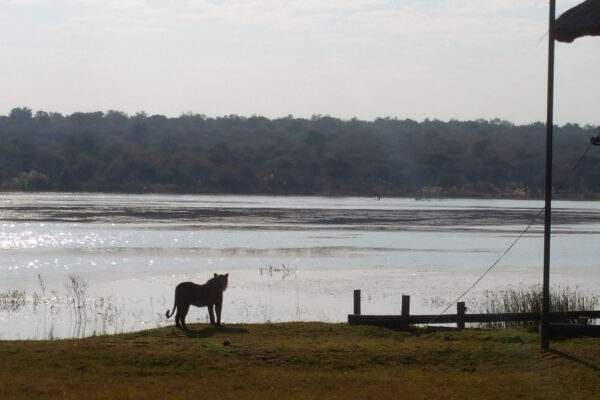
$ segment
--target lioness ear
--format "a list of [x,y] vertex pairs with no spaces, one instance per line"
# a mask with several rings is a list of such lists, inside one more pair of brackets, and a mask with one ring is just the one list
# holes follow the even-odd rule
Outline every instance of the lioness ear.
[[229,274],[227,274],[229,273],[225,274],[225,277],[228,277]]
[[215,272],[214,275],[214,277],[217,277],[218,276]]

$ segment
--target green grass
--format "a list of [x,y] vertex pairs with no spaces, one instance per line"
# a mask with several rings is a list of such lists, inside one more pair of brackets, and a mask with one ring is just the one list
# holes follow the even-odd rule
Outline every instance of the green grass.
[[41,341],[0,341],[0,399],[86,398],[124,399],[133,398],[156,399],[200,398],[207,399],[328,399],[469,399],[589,399],[600,394],[600,338],[575,338],[551,341],[551,352],[540,351],[538,334],[525,330],[473,330],[427,333],[423,331],[403,332],[374,327],[316,323],[288,323],[284,324],[228,325],[218,329],[205,325],[192,325],[188,334],[171,327],[134,333],[73,340]]

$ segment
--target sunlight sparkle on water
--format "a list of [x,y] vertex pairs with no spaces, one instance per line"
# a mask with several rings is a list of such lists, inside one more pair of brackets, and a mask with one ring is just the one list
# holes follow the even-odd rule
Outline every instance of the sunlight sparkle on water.
[[[45,291],[44,307],[34,309],[31,304],[14,311],[0,310],[0,336],[7,338],[47,338],[51,328],[55,338],[91,334],[101,328],[92,324],[82,331],[69,326],[68,279],[73,274],[87,282],[87,306],[94,308],[93,314],[114,322],[107,333],[173,324],[164,318],[164,311],[172,306],[174,286],[183,281],[205,282],[214,273],[230,272],[230,286],[225,295],[224,314],[225,323],[303,320],[344,321],[352,306],[352,290],[363,290],[365,313],[399,313],[402,293],[414,297],[414,313],[436,312],[474,282],[516,238],[542,204],[535,201],[459,200],[417,202],[411,199],[386,199],[284,198],[229,196],[113,195],[19,195],[19,204],[35,203],[36,217],[46,220],[34,223],[10,208],[11,201],[0,207],[0,215],[10,215],[13,220],[0,222],[0,294],[14,290],[25,291],[29,300]],[[552,282],[600,293],[597,244],[600,233],[600,202],[557,202],[558,212],[552,250],[553,271]],[[489,289],[539,284],[542,246],[540,224],[536,224],[473,292],[473,297]],[[69,205],[86,203],[85,219],[78,220],[69,215]],[[205,322],[206,310],[193,309],[189,322]],[[144,219],[149,207],[162,210],[150,220]],[[111,219],[120,206],[122,220]],[[43,325],[44,318],[53,323]]]

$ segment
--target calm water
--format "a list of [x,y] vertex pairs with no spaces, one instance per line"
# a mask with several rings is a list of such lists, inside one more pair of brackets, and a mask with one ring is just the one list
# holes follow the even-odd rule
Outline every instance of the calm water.
[[[538,213],[543,204],[539,201],[470,200],[416,201],[411,199],[221,196],[71,194],[1,194],[0,205],[0,339],[56,338],[128,331],[172,324],[163,314],[172,307],[174,286],[185,279],[202,283],[215,273],[231,273],[223,310],[223,322],[271,322],[297,320],[344,321],[352,308],[352,290],[363,289],[363,313],[399,313],[401,294],[412,295],[411,312],[435,313],[469,287],[508,247]],[[580,288],[596,295],[600,293],[599,241],[600,237],[600,202],[554,202],[551,284]],[[466,298],[477,298],[484,290],[529,287],[542,281],[542,218]],[[191,309],[187,322],[207,321],[206,309]],[[77,295],[71,280],[88,285]]]

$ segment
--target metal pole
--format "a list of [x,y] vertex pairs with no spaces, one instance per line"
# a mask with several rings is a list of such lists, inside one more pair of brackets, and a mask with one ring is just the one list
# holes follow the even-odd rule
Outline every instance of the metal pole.
[[552,180],[553,130],[553,109],[554,87],[554,34],[555,12],[555,0],[550,0],[549,15],[549,26],[548,65],[547,100],[546,144],[545,212],[544,225],[544,253],[543,276],[543,291],[542,306],[541,325],[540,329],[541,335],[541,347],[544,351],[549,349],[549,327],[550,293],[549,289],[550,279],[550,254],[551,220]]

